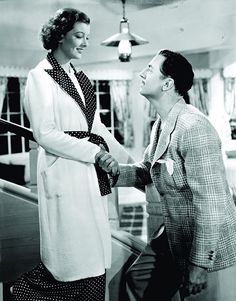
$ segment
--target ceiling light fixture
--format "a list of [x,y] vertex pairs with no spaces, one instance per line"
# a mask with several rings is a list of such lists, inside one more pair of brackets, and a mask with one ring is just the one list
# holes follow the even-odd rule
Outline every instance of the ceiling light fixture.
[[119,58],[121,62],[126,62],[130,61],[132,50],[132,46],[135,46],[145,44],[149,42],[136,34],[130,32],[128,19],[126,18],[125,13],[125,4],[126,0],[121,0],[123,8],[123,17],[120,21],[120,32],[116,34],[113,35],[102,42],[101,45],[106,46],[115,47],[119,46],[118,47]]

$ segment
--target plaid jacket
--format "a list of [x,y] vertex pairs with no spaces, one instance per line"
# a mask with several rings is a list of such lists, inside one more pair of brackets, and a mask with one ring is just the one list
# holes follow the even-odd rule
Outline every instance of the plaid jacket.
[[121,172],[117,186],[133,186],[140,187],[153,182],[160,195],[163,216],[171,251],[180,269],[183,270],[189,262],[199,266],[206,267],[209,271],[213,271],[225,268],[236,263],[236,208],[232,199],[228,186],[222,157],[220,140],[214,128],[203,114],[191,105],[187,105],[181,99],[172,109],[168,116],[163,129],[159,137],[158,130],[160,123],[160,119],[156,120],[151,135],[150,144],[145,151],[143,161],[139,163],[130,165],[121,165]]

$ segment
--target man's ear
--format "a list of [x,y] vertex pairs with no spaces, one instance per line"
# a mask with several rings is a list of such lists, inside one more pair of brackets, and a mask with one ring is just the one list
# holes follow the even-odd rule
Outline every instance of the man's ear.
[[162,87],[162,90],[165,91],[170,90],[174,85],[174,80],[172,78],[169,78],[165,79],[165,81]]

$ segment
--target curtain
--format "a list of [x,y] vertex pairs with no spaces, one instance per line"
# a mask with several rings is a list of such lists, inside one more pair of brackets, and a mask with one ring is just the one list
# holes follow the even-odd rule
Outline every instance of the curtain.
[[[26,79],[27,78],[19,78],[19,83],[20,89],[19,94],[20,92],[20,105],[21,111],[20,109],[21,125],[24,126],[25,126],[24,115],[23,105],[23,101],[25,93]],[[26,151],[25,138],[22,137],[21,139],[22,143],[22,152],[24,152]],[[28,165],[26,165],[26,172],[28,172]]]
[[227,113],[231,116],[236,116],[236,79],[234,78],[226,78],[224,79],[225,95],[225,109]]
[[120,134],[124,137],[124,146],[129,147],[133,147],[134,143],[134,135],[132,123],[131,113],[129,101],[129,81],[125,80],[114,80],[110,81],[110,92],[112,101],[114,105],[114,109],[118,120],[118,130]]
[[25,90],[26,82],[26,78],[19,78],[20,90],[20,102],[22,106]]
[[1,118],[2,112],[3,104],[5,96],[7,85],[8,80],[7,77],[0,77],[0,116]]
[[191,104],[197,108],[203,113],[206,115],[209,115],[209,86],[209,79],[203,78],[197,78],[199,79],[195,79],[192,87],[190,91],[189,90],[190,104]]

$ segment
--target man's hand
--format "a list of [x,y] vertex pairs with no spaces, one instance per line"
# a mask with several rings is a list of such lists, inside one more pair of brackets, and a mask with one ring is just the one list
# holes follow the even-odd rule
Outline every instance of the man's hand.
[[192,265],[194,264],[189,264],[184,280],[183,286],[181,290],[182,294],[186,297],[192,294],[197,294],[207,287],[207,269],[198,266]]
[[101,151],[96,154],[95,159],[96,163],[98,163],[98,164],[102,169],[108,173],[114,175],[112,176],[116,176],[119,172],[119,165],[116,159],[112,157],[109,153],[102,149],[101,150]]

